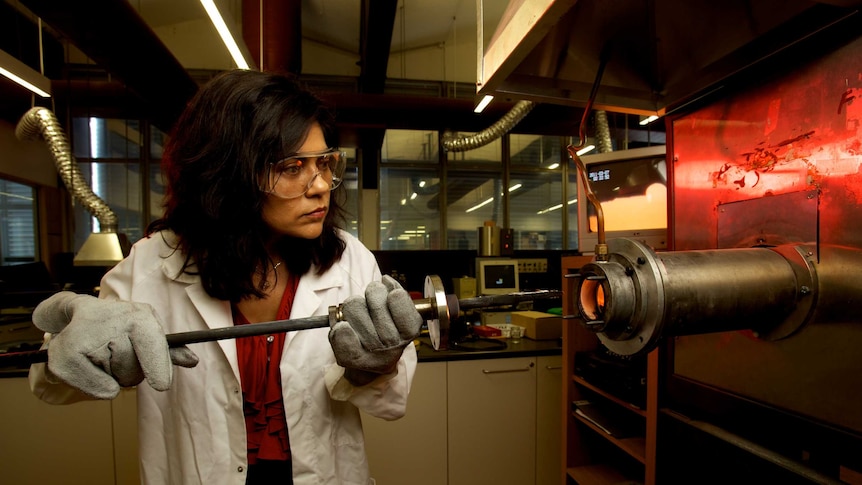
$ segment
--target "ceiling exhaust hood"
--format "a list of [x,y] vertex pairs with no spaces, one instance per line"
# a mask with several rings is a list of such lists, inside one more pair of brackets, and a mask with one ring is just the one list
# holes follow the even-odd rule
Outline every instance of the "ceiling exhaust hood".
[[623,2],[600,0],[512,0],[485,51],[479,69],[478,93],[548,103],[582,106],[586,104],[600,64],[604,60],[606,64],[593,108],[613,112],[647,115],[664,115],[704,96],[735,84],[750,85],[769,72],[763,68],[791,69],[832,42],[845,42],[860,33],[859,0],[725,0],[628,0]]

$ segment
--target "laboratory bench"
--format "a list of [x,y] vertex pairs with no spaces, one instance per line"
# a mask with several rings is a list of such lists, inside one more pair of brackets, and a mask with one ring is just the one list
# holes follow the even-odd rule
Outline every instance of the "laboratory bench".
[[460,361],[467,360],[494,359],[518,357],[559,356],[562,352],[562,339],[544,340],[533,340],[525,337],[516,342],[509,339],[469,339],[450,343],[446,349],[434,350],[429,337],[421,336],[417,339],[419,343],[416,347],[419,362]]

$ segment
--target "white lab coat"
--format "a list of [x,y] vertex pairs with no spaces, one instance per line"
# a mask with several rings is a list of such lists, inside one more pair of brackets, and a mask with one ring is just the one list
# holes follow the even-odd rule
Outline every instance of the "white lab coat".
[[[417,359],[414,346],[408,344],[394,374],[379,379],[361,388],[353,388],[343,377],[343,369],[337,366],[328,338],[328,327],[287,333],[280,366],[295,485],[371,484],[358,409],[387,420],[403,417]],[[139,435],[142,483],[150,484],[245,484],[247,466],[247,444],[235,340],[190,344],[201,362],[192,369],[175,367],[171,389],[161,393],[142,383],[138,388]],[[102,278],[100,297],[150,303],[159,312],[166,334],[233,326],[230,304],[207,296],[198,277],[179,273],[184,256],[171,250],[159,233],[136,243],[130,255]],[[341,231],[347,246],[342,259],[323,275],[314,275],[314,268],[299,280],[290,318],[327,314],[328,307],[343,302],[349,295],[362,295],[368,283],[382,278],[374,256],[357,239]],[[46,382],[42,364],[31,366],[31,385],[35,394],[45,401],[57,403],[79,400],[81,395]]]

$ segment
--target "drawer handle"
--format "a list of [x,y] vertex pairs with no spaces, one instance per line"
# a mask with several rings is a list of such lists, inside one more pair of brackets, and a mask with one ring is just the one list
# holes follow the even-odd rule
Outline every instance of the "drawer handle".
[[561,365],[553,366],[547,365],[549,366],[545,366],[546,370],[558,370],[562,369],[562,367]]
[[494,370],[482,369],[483,374],[496,374],[505,373],[522,372],[526,372],[530,370],[535,364],[531,363],[526,368],[510,369]]

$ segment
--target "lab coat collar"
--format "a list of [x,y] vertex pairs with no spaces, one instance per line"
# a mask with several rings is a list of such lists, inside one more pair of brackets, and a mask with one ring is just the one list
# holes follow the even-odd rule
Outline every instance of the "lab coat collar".
[[341,272],[337,271],[327,271],[322,274],[317,274],[318,268],[313,266],[306,274],[301,277],[292,306],[291,313],[291,318],[304,317],[314,315],[322,315],[327,313],[328,307],[321,306],[322,300],[319,294],[333,288],[341,287],[343,284],[343,278]]

